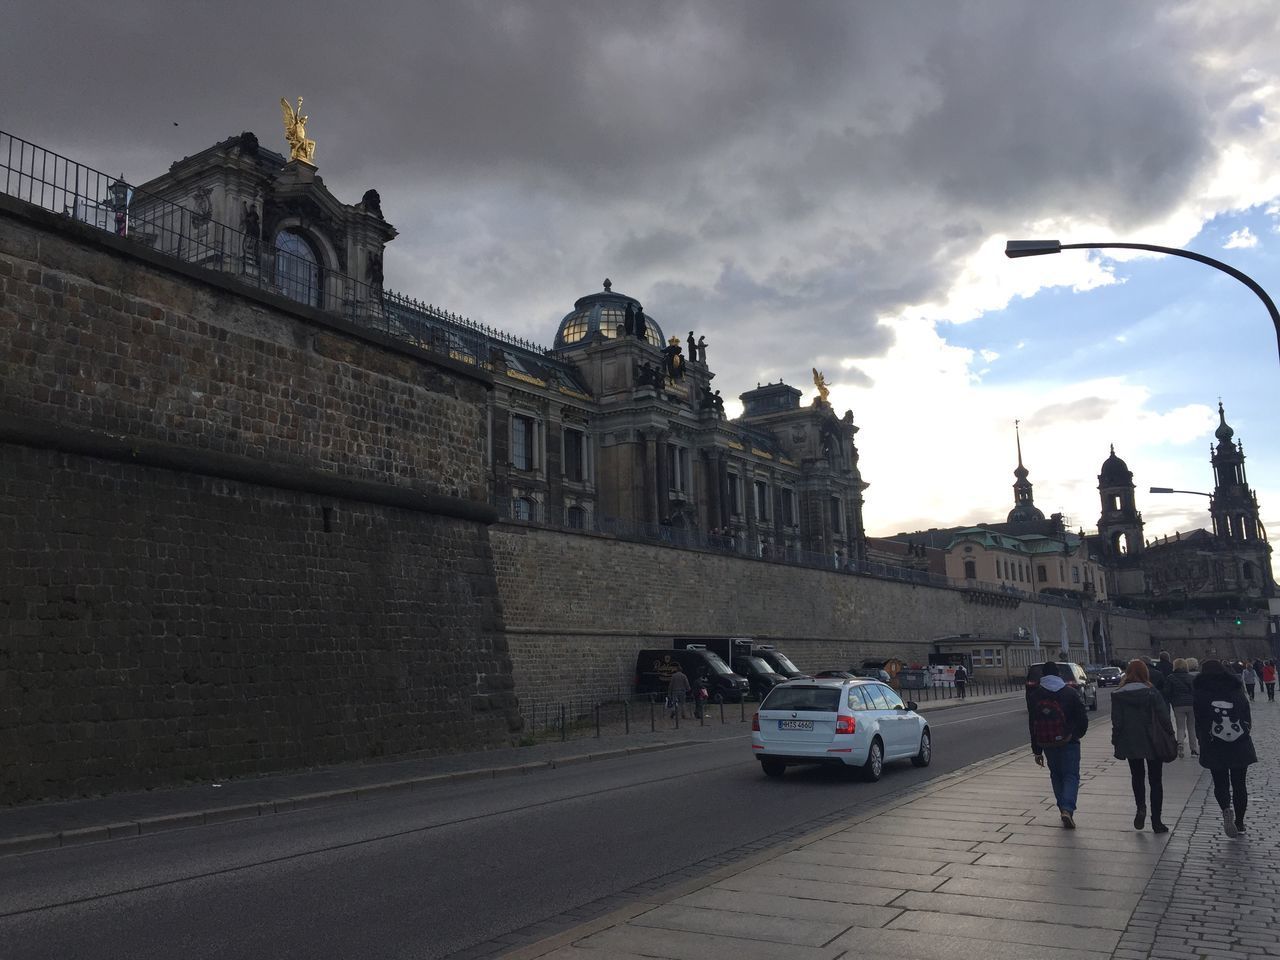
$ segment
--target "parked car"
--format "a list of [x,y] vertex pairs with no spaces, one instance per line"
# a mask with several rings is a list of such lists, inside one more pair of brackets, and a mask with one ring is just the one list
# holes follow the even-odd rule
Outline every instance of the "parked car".
[[789,679],[801,678],[809,676],[802,671],[781,651],[772,645],[762,644],[754,644],[751,651],[752,655],[757,656],[766,661],[775,672]]
[[814,678],[856,679],[856,675],[846,670],[831,669],[829,670],[821,670],[814,673]]
[[756,656],[740,656],[733,660],[732,665],[733,671],[748,680],[750,694],[760,700],[764,699],[774,686],[784,682],[788,679],[773,671],[769,664],[761,658]]
[[1124,671],[1117,667],[1106,666],[1099,669],[1096,678],[1096,682],[1099,687],[1106,686],[1119,686],[1124,675]]
[[[1079,693],[1089,710],[1095,711],[1099,708],[1098,693],[1098,684],[1087,677],[1083,668],[1078,663],[1054,661],[1058,665],[1061,678],[1071,687]],[[1042,675],[1043,662],[1032,663],[1028,668],[1026,679],[1026,688],[1028,695],[1031,690],[1038,686]]]
[[915,702],[905,702],[887,685],[875,680],[836,678],[807,678],[776,685],[754,715],[752,723],[752,749],[767,777],[781,777],[789,765],[824,764],[859,769],[867,780],[879,780],[886,762],[908,758],[916,767],[928,766],[932,757],[931,736],[926,719],[916,712]]
[[651,649],[638,651],[635,678],[636,694],[661,697],[666,695],[670,678],[676,671],[677,664],[681,667],[693,686],[701,675],[707,676],[708,693],[712,702],[739,701],[745,698],[749,691],[748,680],[732,671],[718,655],[706,649]]
[[883,669],[876,667],[859,667],[854,669],[854,675],[861,678],[874,679],[887,684],[891,683],[891,678],[888,672]]

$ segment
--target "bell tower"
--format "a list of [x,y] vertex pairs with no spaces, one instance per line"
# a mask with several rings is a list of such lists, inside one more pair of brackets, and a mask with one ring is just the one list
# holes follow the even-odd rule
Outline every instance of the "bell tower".
[[1136,510],[1135,491],[1132,473],[1125,462],[1117,456],[1112,444],[1108,459],[1102,464],[1098,480],[1098,487],[1101,503],[1101,513],[1098,523],[1099,534],[1106,543],[1113,557],[1136,556],[1144,550],[1142,515]]
[[1210,507],[1215,535],[1219,538],[1241,542],[1265,541],[1259,518],[1259,509],[1254,492],[1249,489],[1244,464],[1245,457],[1241,441],[1233,442],[1234,430],[1226,423],[1223,404],[1219,401],[1220,424],[1215,432],[1218,442],[1216,447],[1211,447],[1211,462],[1215,477],[1215,485]]

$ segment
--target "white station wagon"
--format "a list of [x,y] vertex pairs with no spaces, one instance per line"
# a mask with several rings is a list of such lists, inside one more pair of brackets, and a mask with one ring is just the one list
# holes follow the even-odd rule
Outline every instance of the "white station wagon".
[[926,767],[931,761],[931,736],[926,719],[916,712],[915,702],[904,702],[892,688],[874,679],[799,679],[775,686],[762,703],[752,722],[752,749],[767,776],[780,778],[789,764],[837,764],[860,769],[867,780],[879,780],[885,762],[908,758],[917,767]]

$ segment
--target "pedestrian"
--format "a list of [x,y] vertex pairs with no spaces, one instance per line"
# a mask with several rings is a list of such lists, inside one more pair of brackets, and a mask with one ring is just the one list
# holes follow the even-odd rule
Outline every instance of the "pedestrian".
[[1201,747],[1200,764],[1212,773],[1215,797],[1222,811],[1224,831],[1228,837],[1235,837],[1245,829],[1245,814],[1247,807],[1246,775],[1248,766],[1258,760],[1251,737],[1251,710],[1239,680],[1226,669],[1220,660],[1206,660],[1194,682],[1196,723]]
[[1198,756],[1198,745],[1195,730],[1193,680],[1189,671],[1189,663],[1186,659],[1178,658],[1173,661],[1174,670],[1166,681],[1164,695],[1172,709],[1177,728],[1176,732],[1179,758],[1184,757],[1184,735],[1192,757]]
[[670,677],[668,687],[668,693],[669,707],[672,717],[676,716],[677,710],[681,718],[687,718],[685,707],[686,698],[690,689],[690,684],[687,676],[678,664],[676,670]]
[[1080,695],[1063,681],[1057,663],[1047,662],[1042,665],[1042,675],[1039,683],[1028,691],[1027,697],[1030,740],[1036,764],[1042,767],[1047,764],[1063,828],[1075,830],[1074,815],[1077,804],[1080,776],[1080,740],[1088,730],[1088,715]]
[[1187,658],[1188,672],[1194,676],[1200,672],[1200,664],[1197,658],[1190,657]]
[[1158,674],[1152,674],[1149,679],[1153,686],[1158,690],[1163,692],[1164,682],[1174,669],[1171,654],[1167,651],[1160,651],[1158,660],[1154,667]]
[[1266,691],[1269,703],[1275,701],[1277,674],[1276,665],[1274,660],[1267,659],[1264,663],[1261,676],[1262,681]]
[[968,672],[963,664],[959,664],[956,668],[954,675],[954,685],[958,698],[962,699],[966,698],[966,686],[968,678]]
[[1128,760],[1135,803],[1134,829],[1142,829],[1148,816],[1144,778],[1150,789],[1151,826],[1154,833],[1161,834],[1168,831],[1161,818],[1163,801],[1162,769],[1163,761],[1159,758],[1153,738],[1155,725],[1159,725],[1172,737],[1173,729],[1168,706],[1162,694],[1154,687],[1150,670],[1144,660],[1134,659],[1129,663],[1121,685],[1111,696],[1112,738],[1115,758]]
[[1255,692],[1258,676],[1251,663],[1245,662],[1241,670],[1240,678],[1247,692],[1250,701],[1255,700]]

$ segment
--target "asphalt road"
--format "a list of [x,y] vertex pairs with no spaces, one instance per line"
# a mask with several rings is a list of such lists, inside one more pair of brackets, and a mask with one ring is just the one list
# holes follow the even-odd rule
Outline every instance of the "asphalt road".
[[[0,858],[0,958],[219,958],[437,958],[487,944],[532,940],[617,906],[630,892],[680,879],[859,811],[860,806],[1026,742],[1025,708],[1018,699],[948,709],[933,714],[934,763],[921,771],[904,762],[891,765],[878,785],[813,769],[791,769],[782,781],[763,777],[745,737],[552,770],[525,777],[449,785],[438,789],[257,819]],[[1110,697],[1104,691],[1099,715],[1107,713]]]

